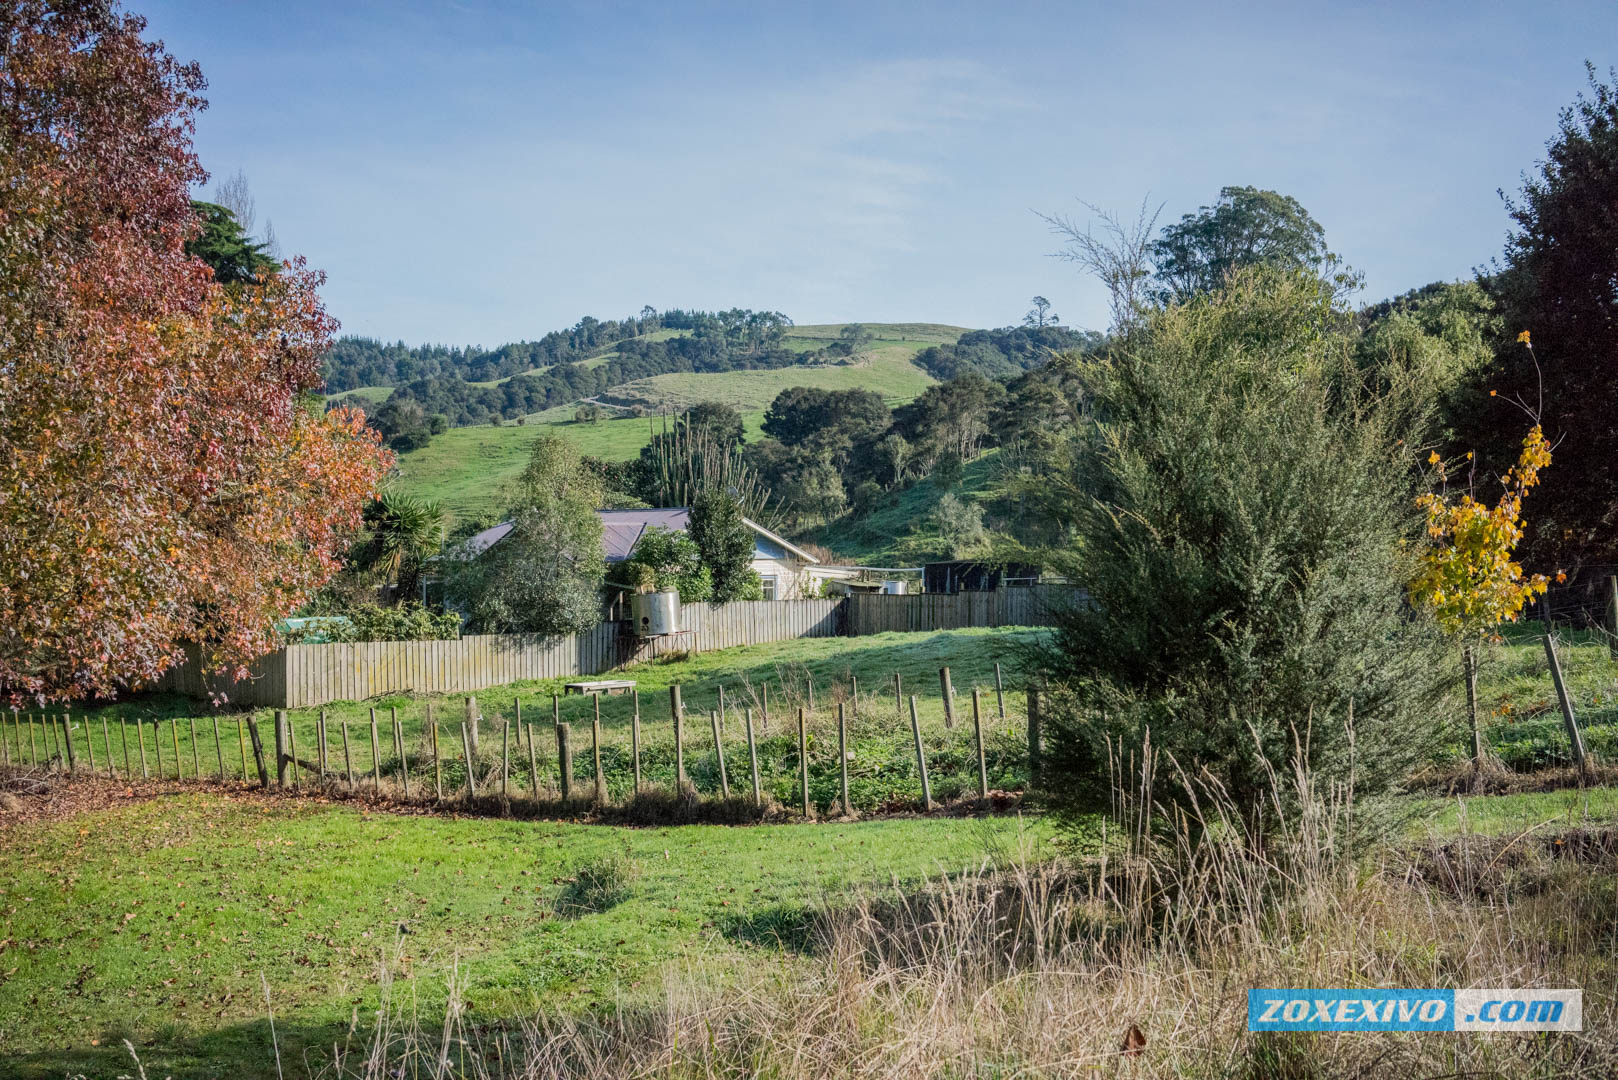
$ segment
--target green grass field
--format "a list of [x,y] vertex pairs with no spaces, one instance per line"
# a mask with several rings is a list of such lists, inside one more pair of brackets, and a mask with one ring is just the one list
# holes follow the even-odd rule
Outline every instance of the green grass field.
[[[1505,628],[1502,642],[1482,647],[1480,656],[1479,706],[1489,746],[1507,767],[1521,771],[1572,764],[1571,750],[1543,646],[1543,627],[1538,622]],[[1597,631],[1563,631],[1559,655],[1571,699],[1588,751],[1610,762],[1618,760],[1618,663],[1609,655],[1606,636]],[[1459,741],[1451,750],[1458,757],[1471,752]],[[1455,661],[1457,685],[1461,678],[1462,663],[1458,654]]]
[[[402,813],[325,796],[260,795],[236,784],[202,789],[174,784],[103,785],[100,807],[55,822],[0,818],[0,1074],[28,1078],[135,1075],[121,1040],[134,1042],[149,1076],[274,1077],[269,1012],[288,1076],[304,1076],[304,1051],[342,1041],[352,1017],[361,1041],[384,993],[434,1022],[452,971],[461,980],[473,1023],[555,1010],[579,1012],[658,1006],[671,978],[722,984],[746,974],[808,972],[802,937],[808,917],[861,891],[876,892],[1013,856],[1037,860],[1054,851],[1055,827],[1039,818],[888,817],[859,822],[627,828],[549,820]],[[739,704],[761,708],[767,683],[772,717],[761,746],[768,793],[784,802],[796,798],[796,709],[815,697],[809,725],[812,799],[824,807],[836,794],[835,706],[858,701],[850,773],[856,804],[873,809],[919,795],[907,720],[893,702],[892,675],[921,697],[920,720],[937,794],[966,793],[976,784],[969,706],[972,687],[992,688],[998,661],[1014,685],[1018,651],[1041,631],[983,630],[780,642],[624,669],[639,685],[648,778],[672,781],[668,686],[679,683],[687,706],[687,770],[706,795],[718,788],[709,714],[723,686],[731,710],[724,734],[733,785],[746,783]],[[1618,819],[1618,789],[1416,800],[1422,815],[1409,834],[1504,836]],[[148,760],[172,777],[175,737],[186,776],[194,771],[189,729],[196,723],[204,774],[216,763],[208,708],[166,695],[73,714],[76,738],[88,734],[104,768],[103,717],[121,769],[121,718],[179,718],[147,729]],[[399,696],[327,707],[333,731],[349,723],[362,776],[369,768],[369,709],[400,711],[418,785],[430,783],[423,722],[428,704],[458,737],[463,696]],[[1485,667],[1484,697],[1496,708],[1539,700],[1530,627],[1522,629]],[[984,696],[992,784],[1017,787],[1026,773],[1021,692],[1012,689],[1003,722],[991,691]],[[527,682],[479,693],[486,759],[517,702],[548,736],[553,682]],[[626,796],[625,761],[634,698],[601,699],[612,797]],[[1579,645],[1565,659],[1578,700],[1592,705],[1618,671],[1603,651]],[[580,784],[589,785],[588,732],[596,701],[573,696],[561,702],[574,734]],[[945,729],[937,668],[950,665],[961,719]],[[316,710],[293,712],[301,756],[312,757]],[[239,770],[232,714],[226,713],[224,759],[231,774]],[[465,776],[458,748],[446,760],[451,787]],[[512,788],[519,801],[532,778],[516,765]],[[555,755],[543,760],[540,787],[552,784]],[[383,773],[399,765],[384,735]]]
[[795,932],[804,911],[856,886],[880,886],[974,865],[1028,829],[1037,844],[1049,829],[1012,820],[887,820],[863,824],[645,829],[392,815],[315,802],[192,793],[129,801],[63,822],[8,829],[0,858],[0,909],[6,947],[0,954],[0,1071],[11,1078],[133,1074],[122,1039],[134,1041],[150,1076],[276,1076],[266,1016],[273,1009],[282,1059],[298,1063],[305,1048],[341,1041],[350,1016],[375,1010],[384,966],[393,969],[392,993],[414,1000],[429,1018],[440,1004],[452,969],[464,983],[474,1016],[496,1017],[660,998],[663,974],[698,961],[719,967],[793,962],[774,937]]

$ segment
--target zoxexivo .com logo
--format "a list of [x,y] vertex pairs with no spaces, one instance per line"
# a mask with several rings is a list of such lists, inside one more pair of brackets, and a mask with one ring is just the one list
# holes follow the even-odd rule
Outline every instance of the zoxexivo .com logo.
[[1255,989],[1249,991],[1249,1031],[1582,1031],[1582,991],[1574,989],[1520,990],[1494,989],[1331,990],[1319,989]]

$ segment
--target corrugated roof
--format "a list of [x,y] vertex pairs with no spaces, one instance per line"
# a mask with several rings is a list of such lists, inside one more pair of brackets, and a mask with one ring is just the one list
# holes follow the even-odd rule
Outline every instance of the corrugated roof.
[[637,510],[606,510],[597,512],[603,523],[604,534],[603,539],[606,561],[610,563],[621,562],[628,558],[635,545],[648,528],[659,527],[674,531],[686,531],[689,524],[689,511],[686,507]]
[[[603,510],[597,512],[603,524],[603,543],[606,561],[612,564],[626,560],[643,534],[650,528],[659,527],[674,531],[688,531],[690,515],[689,508]],[[504,522],[474,535],[465,542],[463,550],[468,557],[478,556],[508,535],[514,526],[511,522]],[[758,534],[779,544],[790,553],[810,563],[816,562],[812,555],[745,517],[743,522]]]

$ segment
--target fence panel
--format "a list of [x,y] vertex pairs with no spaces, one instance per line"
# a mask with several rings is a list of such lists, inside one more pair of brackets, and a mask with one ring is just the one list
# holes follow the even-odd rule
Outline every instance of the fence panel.
[[362,700],[394,692],[468,693],[513,681],[594,675],[625,664],[683,651],[694,653],[803,637],[859,636],[890,631],[932,631],[975,627],[1052,625],[1052,612],[1081,598],[1078,592],[1062,585],[977,593],[908,595],[858,594],[845,598],[682,605],[682,633],[661,638],[637,639],[628,620],[603,623],[581,635],[556,640],[527,635],[479,635],[444,641],[294,645],[256,660],[247,679],[237,682],[204,673],[196,648],[188,648],[185,661],[165,674],[152,688],[197,697],[221,696],[238,704],[286,708],[315,706],[338,700]]
[[925,632],[977,627],[1054,625],[1056,612],[1081,600],[1083,594],[1069,586],[1042,586],[950,594],[916,594],[912,595],[856,594],[847,598],[847,635],[858,636],[887,632]]

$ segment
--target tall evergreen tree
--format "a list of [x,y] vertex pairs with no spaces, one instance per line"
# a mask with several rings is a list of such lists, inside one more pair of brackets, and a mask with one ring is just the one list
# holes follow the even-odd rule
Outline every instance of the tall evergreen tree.
[[752,531],[746,524],[739,501],[726,491],[710,488],[701,493],[691,507],[689,531],[712,578],[714,601],[720,604],[740,599],[756,598],[760,595],[758,574],[750,568],[755,546]]
[[[1516,458],[1523,417],[1517,401],[1532,407],[1543,399],[1543,425],[1559,463],[1545,470],[1527,530],[1526,555],[1544,568],[1618,562],[1618,287],[1618,81],[1601,82],[1593,66],[1589,71],[1589,90],[1561,114],[1559,131],[1537,176],[1527,179],[1520,197],[1507,203],[1516,228],[1509,238],[1502,271],[1485,282],[1504,315],[1496,369],[1485,384],[1494,396],[1483,398],[1473,426],[1461,435],[1465,449],[1477,448],[1489,470],[1502,474]],[[1531,333],[1532,353],[1515,341],[1522,330]]]

